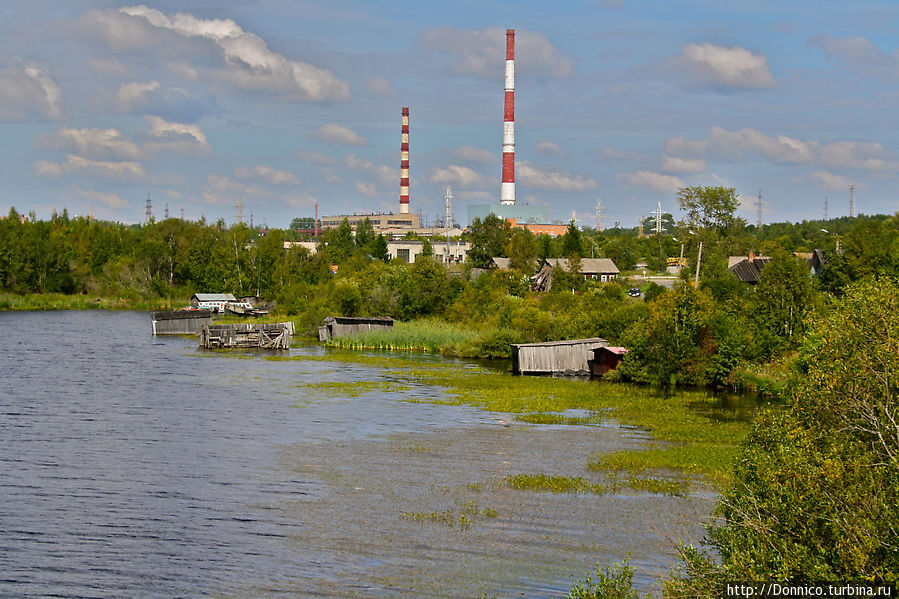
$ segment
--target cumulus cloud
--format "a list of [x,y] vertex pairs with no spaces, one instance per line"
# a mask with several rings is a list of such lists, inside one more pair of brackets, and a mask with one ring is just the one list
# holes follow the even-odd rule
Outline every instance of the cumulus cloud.
[[208,141],[205,135],[197,125],[182,123],[169,122],[157,116],[147,116],[146,119],[150,125],[149,135],[152,139],[143,146],[147,153],[170,152],[198,155],[205,154],[211,151]]
[[397,93],[390,80],[384,77],[377,77],[369,79],[366,83],[365,88],[369,93],[387,98],[393,98],[397,97]]
[[827,58],[840,60],[857,67],[872,68],[890,68],[895,69],[899,64],[899,52],[888,54],[884,53],[872,42],[864,36],[851,36],[843,38],[838,38],[825,34],[818,34],[807,41],[808,45],[818,47],[822,50]]
[[88,129],[62,128],[53,134],[44,138],[50,145],[59,149],[68,150],[82,156],[97,159],[121,158],[128,159],[137,159],[140,155],[140,149],[138,145],[114,128],[104,129]]
[[83,24],[101,37],[115,50],[146,49],[159,42],[157,34],[161,32],[187,40],[197,40],[212,44],[220,56],[223,65],[214,73],[218,78],[239,89],[275,93],[288,100],[323,102],[349,99],[350,93],[349,84],[329,71],[302,61],[290,59],[270,49],[262,38],[244,30],[231,19],[201,19],[187,13],[166,14],[158,10],[141,5],[105,11],[92,10],[83,20]]
[[62,110],[63,96],[62,91],[47,67],[35,62],[25,63],[17,59],[13,64],[0,68],[0,120],[19,120],[33,116],[38,116],[53,120],[62,120]]
[[[449,27],[443,27],[426,31],[418,36],[418,43],[427,48],[447,53],[451,56],[450,67],[453,73],[496,79],[504,74],[506,31],[501,28],[485,28],[477,30],[462,30]],[[532,75],[544,78],[565,78],[571,76],[574,70],[572,61],[558,50],[544,35],[526,30],[516,30],[516,70],[524,74]]]
[[203,190],[203,198],[206,203],[217,205],[236,205],[239,196],[255,196],[260,197],[264,195],[262,188],[256,185],[249,185],[240,183],[232,180],[224,176],[212,175],[208,175],[207,182]]
[[555,155],[560,157],[564,157],[565,153],[559,145],[554,142],[547,140],[542,140],[536,143],[535,149],[541,153]]
[[327,123],[318,128],[315,134],[315,138],[326,143],[339,144],[351,146],[364,146],[368,145],[368,141],[347,127],[334,123]]
[[143,164],[133,161],[110,161],[92,160],[79,156],[68,154],[65,161],[60,167],[67,173],[82,172],[100,178],[118,180],[133,180],[143,178],[146,174]]
[[303,150],[297,150],[297,155],[306,162],[325,165],[334,165],[340,162],[338,159],[323,153],[319,152]]
[[708,89],[725,93],[746,90],[764,89],[774,87],[776,82],[769,68],[767,57],[761,54],[755,54],[742,47],[726,47],[708,43],[693,43],[683,47],[681,54],[672,59],[672,63],[683,78],[688,88]]
[[830,168],[849,168],[884,173],[899,172],[899,162],[894,154],[876,142],[839,141],[824,143],[813,140],[801,140],[781,134],[769,135],[751,128],[744,128],[738,131],[729,131],[719,127],[712,127],[706,140],[692,141],[679,137],[669,139],[666,143],[666,151],[670,157],[698,159],[707,156],[723,157],[739,160],[749,153],[758,155],[774,163],[787,164],[816,164]]
[[33,167],[36,174],[41,177],[51,179],[55,179],[61,177],[64,173],[62,166],[57,163],[49,161],[38,161],[34,163]]
[[618,177],[626,182],[629,186],[647,188],[662,193],[675,193],[677,189],[686,186],[678,177],[644,170],[620,175]]
[[852,182],[844,176],[821,170],[817,170],[807,175],[806,179],[818,188],[823,190],[840,191],[845,191]]
[[114,193],[102,192],[90,190],[86,190],[81,188],[76,188],[75,193],[83,198],[100,203],[110,208],[123,208],[128,207],[130,203]]
[[301,208],[311,207],[317,202],[317,198],[305,192],[298,193],[290,194],[283,197],[283,201],[290,206]]
[[662,168],[661,170],[667,173],[700,173],[706,171],[706,162],[702,159],[687,159],[666,155],[663,160]]
[[274,185],[297,185],[301,182],[294,174],[287,171],[277,169],[264,165],[258,165],[251,167],[239,167],[235,169],[234,174],[237,179],[244,179],[257,180]]
[[356,191],[365,196],[371,197],[379,194],[376,187],[373,183],[361,181],[356,181],[355,186]]
[[370,161],[360,158],[353,154],[346,156],[346,163],[352,170],[365,172],[373,176],[380,185],[384,187],[399,185],[399,169],[390,167],[383,165],[377,165]]
[[453,150],[452,154],[456,159],[470,162],[483,163],[493,162],[497,160],[497,155],[496,153],[470,146],[462,146]]
[[560,191],[587,191],[597,189],[598,185],[596,181],[578,174],[573,174],[543,169],[527,162],[521,162],[516,169],[517,180],[524,186],[538,189]]
[[640,154],[630,151],[625,151],[610,147],[611,146],[607,146],[600,150],[599,153],[600,157],[613,160],[626,161],[633,161],[641,158]]
[[466,188],[482,187],[488,184],[489,179],[485,176],[469,167],[461,165],[450,165],[446,167],[434,169],[428,179],[429,183],[444,185],[451,185]]

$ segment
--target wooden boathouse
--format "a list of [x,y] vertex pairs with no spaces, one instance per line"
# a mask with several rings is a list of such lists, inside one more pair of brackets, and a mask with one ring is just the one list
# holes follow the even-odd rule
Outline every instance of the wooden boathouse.
[[548,375],[559,374],[582,375],[590,374],[590,362],[594,359],[594,349],[610,345],[604,338],[590,338],[539,343],[523,344],[512,344],[512,368],[513,374],[522,375]]
[[211,349],[215,348],[238,349],[265,349],[288,350],[290,345],[290,338],[294,331],[293,322],[271,324],[239,324],[205,325],[197,334],[200,347]]
[[192,335],[197,333],[206,325],[210,325],[212,321],[212,313],[208,310],[176,310],[172,311],[158,311],[151,314],[153,335],[172,334],[185,334]]
[[361,333],[376,330],[391,330],[395,321],[389,317],[339,317],[329,316],[324,319],[324,325],[318,328],[320,342],[324,342],[332,338],[336,338],[355,335]]
[[590,363],[592,377],[602,377],[606,372],[617,368],[621,361],[628,352],[628,349],[621,347],[606,346],[597,348],[593,350],[593,358]]

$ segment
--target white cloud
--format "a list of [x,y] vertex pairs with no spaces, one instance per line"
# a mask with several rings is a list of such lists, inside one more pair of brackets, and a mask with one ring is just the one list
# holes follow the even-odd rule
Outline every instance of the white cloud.
[[438,168],[434,169],[428,179],[429,183],[444,185],[451,185],[466,188],[471,188],[482,187],[488,184],[489,180],[487,177],[466,166],[460,165],[450,165],[444,168]]
[[816,46],[822,49],[828,59],[835,58],[857,67],[876,68],[886,67],[895,69],[899,64],[899,51],[889,55],[883,52],[872,42],[864,36],[851,36],[843,38],[836,38],[826,34],[820,34],[809,39],[807,43],[812,46]]
[[110,208],[123,208],[128,207],[130,203],[114,193],[100,192],[91,190],[87,190],[80,188],[76,188],[75,193],[80,196],[91,201],[96,201]]
[[[506,37],[506,31],[501,28],[485,28],[477,30],[461,30],[448,27],[443,27],[423,32],[418,38],[418,42],[427,48],[445,52],[451,55],[450,69],[455,73],[490,78],[501,77],[504,72]],[[516,70],[524,74],[547,78],[566,78],[573,74],[573,65],[571,60],[560,52],[544,35],[524,30],[516,30]]]
[[535,149],[539,152],[545,154],[552,154],[560,157],[564,157],[565,153],[559,145],[554,142],[547,140],[541,140],[535,145]]
[[545,170],[527,162],[521,162],[516,167],[516,173],[517,181],[527,187],[539,189],[559,191],[587,191],[597,189],[598,185],[596,181],[578,174],[574,174]]
[[139,48],[146,49],[166,41],[158,39],[157,33],[161,32],[188,40],[200,40],[213,44],[222,59],[222,67],[214,73],[220,79],[240,89],[275,93],[288,100],[323,102],[349,99],[350,93],[349,84],[329,71],[301,61],[290,59],[270,49],[262,38],[244,30],[231,19],[201,19],[187,13],[166,14],[158,10],[140,5],[120,8],[116,11],[90,11],[83,20],[85,25],[108,42],[113,49],[125,50]]
[[116,94],[116,98],[119,105],[123,110],[127,110],[130,106],[145,99],[150,92],[157,90],[161,86],[157,80],[144,83],[136,82],[126,84],[120,87]]
[[209,175],[207,178],[207,183],[204,187],[203,192],[204,201],[210,204],[227,206],[230,205],[236,206],[239,196],[253,196],[260,197],[264,196],[263,189],[256,185],[246,185],[232,180],[225,176]]
[[301,150],[297,150],[297,154],[303,161],[315,164],[330,165],[334,165],[340,162],[337,158],[328,155],[320,152]]
[[299,208],[305,208],[312,207],[317,201],[316,197],[304,192],[292,194],[283,197],[283,201],[288,205]]
[[179,62],[171,62],[166,65],[167,69],[173,74],[181,78],[186,81],[192,82],[198,79],[199,75],[198,71],[189,64],[185,62]]
[[667,173],[700,173],[706,171],[706,162],[702,159],[687,159],[665,155],[661,170]]
[[625,151],[610,147],[611,146],[607,146],[598,152],[601,157],[613,160],[628,161],[633,161],[641,158],[640,154],[630,151]]
[[393,168],[383,165],[377,165],[370,161],[360,158],[353,154],[346,156],[346,164],[353,170],[366,172],[375,178],[382,187],[399,186],[399,167]]
[[99,178],[121,180],[130,180],[143,178],[146,174],[142,164],[132,161],[104,161],[92,160],[79,156],[68,154],[62,166],[63,170],[68,173],[80,171]]
[[137,159],[140,155],[140,149],[136,143],[129,139],[116,129],[84,129],[62,128],[47,138],[53,147],[69,150],[81,156],[98,159],[118,158],[131,159]]
[[644,170],[620,175],[618,177],[626,182],[629,186],[647,188],[662,193],[675,193],[677,189],[685,186],[683,182],[677,177]]
[[376,186],[370,182],[356,181],[355,187],[356,191],[365,196],[370,197],[378,195],[378,192]]
[[[717,158],[742,159],[746,153],[756,154],[772,162],[782,164],[815,164],[829,168],[849,168],[881,173],[899,173],[899,162],[894,153],[875,142],[839,141],[823,144],[814,140],[802,140],[783,135],[769,135],[751,128],[744,128],[738,131],[729,131],[719,127],[712,127],[707,138],[699,141],[693,141],[678,137],[669,139],[666,143],[666,151],[670,158],[692,159],[696,161],[705,156],[712,156]],[[670,172],[679,172],[672,169],[664,169]]]
[[197,125],[169,122],[157,116],[145,116],[150,126],[149,134],[153,140],[147,142],[144,146],[145,151],[152,154],[160,152],[175,152],[184,154],[201,155],[211,152],[211,148],[205,135]]
[[490,202],[495,200],[495,196],[489,192],[481,190],[475,191],[462,191],[457,194],[454,191],[454,196],[460,199],[468,201],[473,201]]
[[274,185],[297,185],[301,182],[294,174],[287,171],[277,169],[264,165],[257,165],[252,167],[240,167],[235,169],[234,173],[236,178],[258,180]]
[[452,151],[452,155],[459,160],[478,163],[492,163],[497,161],[497,154],[496,153],[470,146],[463,146],[457,148]]
[[93,70],[100,72],[104,72],[119,75],[128,75],[129,71],[123,64],[116,60],[112,59],[91,59],[87,62]]
[[35,173],[39,176],[50,179],[55,179],[61,177],[64,173],[62,166],[57,163],[49,161],[36,161],[33,166]]
[[808,174],[806,179],[818,188],[823,190],[840,191],[845,191],[852,182],[844,176],[835,174],[827,171],[819,170]]
[[35,62],[25,63],[17,59],[13,64],[0,69],[0,120],[20,120],[35,115],[54,120],[62,120],[62,110],[63,96],[62,91],[47,67]]
[[398,94],[390,80],[384,77],[376,77],[369,79],[366,83],[365,88],[369,93],[387,98],[395,98]]
[[683,47],[681,54],[671,60],[674,66],[686,80],[688,87],[708,88],[722,92],[770,88],[775,86],[776,82],[770,71],[766,56],[754,53],[742,47],[726,47],[708,43],[693,43]]
[[368,145],[368,141],[347,127],[334,123],[327,123],[318,128],[315,134],[315,138],[326,143],[339,144],[351,146],[364,146]]

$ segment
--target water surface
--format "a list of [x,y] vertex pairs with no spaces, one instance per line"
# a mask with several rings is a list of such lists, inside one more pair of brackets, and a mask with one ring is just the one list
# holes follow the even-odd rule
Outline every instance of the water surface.
[[[592,453],[641,446],[641,435],[611,427],[524,425],[505,415],[425,402],[446,392],[427,385],[393,385],[395,369],[327,360],[269,361],[263,355],[201,352],[191,338],[152,336],[147,313],[109,312],[0,313],[0,595],[21,597],[242,596],[357,597],[542,597],[563,595],[570,584],[604,562],[629,556],[643,588],[674,562],[670,551],[677,538],[701,536],[701,520],[711,507],[709,497],[672,498],[646,494],[610,496],[558,495],[510,490],[498,483],[506,475],[537,472],[590,476],[583,468]],[[309,384],[372,381],[349,394]],[[414,519],[412,514],[451,514],[454,522]],[[294,349],[290,355],[325,355],[321,347]],[[412,356],[409,363],[441,361],[434,356]],[[462,514],[473,515],[468,525],[458,524]]]

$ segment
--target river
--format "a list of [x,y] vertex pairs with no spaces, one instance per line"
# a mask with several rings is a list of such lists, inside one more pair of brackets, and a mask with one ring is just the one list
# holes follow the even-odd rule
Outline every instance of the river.
[[[581,476],[591,453],[641,446],[643,434],[610,426],[535,426],[471,407],[434,404],[446,390],[421,384],[395,385],[395,368],[332,360],[320,346],[292,349],[289,354],[311,359],[272,361],[263,354],[203,352],[187,337],[153,337],[146,312],[0,312],[0,596],[57,597],[291,596],[296,597],[563,597],[571,583],[595,570],[596,564],[628,557],[638,569],[636,581],[643,589],[674,563],[672,551],[677,538],[699,539],[712,502],[707,493],[678,498],[642,493],[614,495],[560,495],[510,489],[498,483],[505,476],[531,471]],[[409,365],[443,360],[432,356],[408,356]]]

